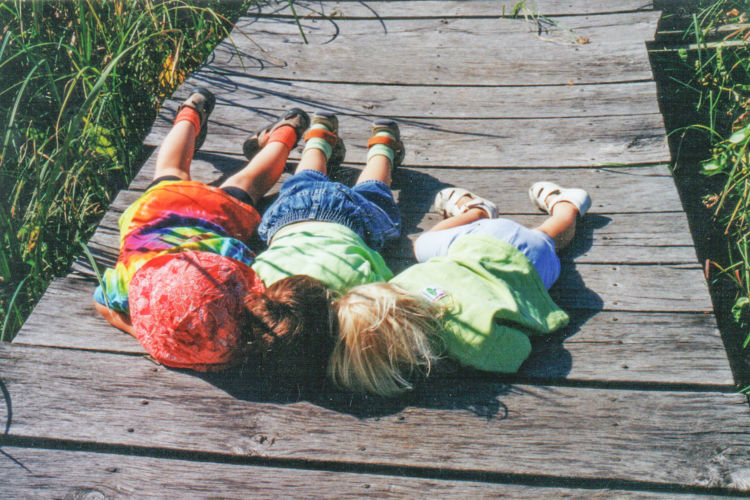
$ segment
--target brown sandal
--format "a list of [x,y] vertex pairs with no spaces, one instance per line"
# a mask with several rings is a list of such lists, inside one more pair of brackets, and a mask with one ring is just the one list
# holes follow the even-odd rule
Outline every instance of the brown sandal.
[[283,116],[264,129],[247,138],[243,144],[243,154],[249,161],[262,149],[272,132],[282,126],[290,126],[294,128],[297,139],[301,138],[304,131],[308,128],[310,121],[308,114],[300,108],[292,108]]

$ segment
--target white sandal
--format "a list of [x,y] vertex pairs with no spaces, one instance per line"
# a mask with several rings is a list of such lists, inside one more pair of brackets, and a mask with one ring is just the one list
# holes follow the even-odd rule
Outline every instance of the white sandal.
[[[445,217],[452,217],[464,213],[470,209],[474,208],[478,208],[482,210],[487,214],[489,218],[496,218],[498,214],[498,210],[495,204],[488,200],[478,196],[463,188],[449,187],[438,192],[435,199],[434,206],[436,211]],[[460,206],[456,203],[466,195],[470,198],[467,202]]]
[[537,182],[530,187],[529,192],[529,196],[533,204],[540,209],[550,214],[554,206],[561,201],[565,201],[573,204],[578,210],[580,216],[585,215],[591,205],[591,198],[585,190],[577,188],[563,188],[556,184],[551,182]]

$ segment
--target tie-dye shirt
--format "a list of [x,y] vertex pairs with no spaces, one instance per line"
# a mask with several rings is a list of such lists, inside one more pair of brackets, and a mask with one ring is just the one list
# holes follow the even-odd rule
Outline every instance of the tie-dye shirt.
[[128,290],[131,279],[144,264],[155,257],[169,253],[177,253],[189,250],[209,252],[232,258],[249,266],[254,263],[254,254],[245,243],[256,230],[260,222],[260,216],[254,208],[229,195],[220,189],[195,181],[164,181],[150,188],[123,213],[119,220],[120,234],[120,254],[114,269],[107,269],[102,278],[102,286],[97,287],[93,298],[99,303],[119,312],[129,313]]

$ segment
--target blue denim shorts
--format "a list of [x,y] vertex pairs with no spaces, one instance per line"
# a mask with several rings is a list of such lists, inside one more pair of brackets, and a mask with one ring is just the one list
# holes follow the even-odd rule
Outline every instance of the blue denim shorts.
[[538,230],[528,228],[508,219],[499,218],[495,219],[481,219],[475,222],[465,225],[439,231],[422,233],[414,244],[414,249],[417,260],[423,262],[431,258],[447,254],[449,247],[458,237],[468,234],[483,234],[492,236],[511,244],[524,254],[530,261],[539,274],[546,288],[550,288],[560,275],[561,267],[560,260],[556,253],[553,240],[546,234]]
[[380,250],[388,241],[398,238],[401,233],[401,216],[390,188],[387,184],[376,180],[359,183],[351,188],[340,183],[331,181],[326,175],[316,171],[306,170],[292,176],[283,183],[278,197],[264,213],[258,233],[267,244],[276,232],[284,226],[292,223],[311,220],[337,223],[346,226],[355,232],[374,250]]

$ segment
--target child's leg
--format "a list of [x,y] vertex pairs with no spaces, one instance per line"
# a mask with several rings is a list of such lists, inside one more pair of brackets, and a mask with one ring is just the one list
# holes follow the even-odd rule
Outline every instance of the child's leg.
[[154,179],[169,176],[173,176],[183,180],[190,180],[190,167],[195,149],[199,148],[205,138],[206,124],[208,117],[213,109],[215,102],[215,96],[205,89],[196,89],[181,105],[172,128],[164,140],[159,150],[155,168]]
[[369,181],[380,181],[390,186],[392,182],[392,172],[399,166],[405,154],[404,146],[400,138],[400,131],[397,123],[387,118],[373,122],[371,137],[368,142],[367,162],[356,182],[358,184]]
[[175,123],[161,145],[158,153],[154,175],[154,179],[160,178],[168,176],[173,176],[183,180],[190,180],[190,167],[194,152],[194,144],[197,131],[194,126],[190,121],[180,121]]
[[[243,152],[250,157],[250,161],[245,167],[228,178],[220,187],[225,188],[238,188],[247,193],[255,205],[265,195],[278,180],[283,172],[290,152],[296,145],[309,120],[305,112],[295,108],[268,128],[264,130],[247,140],[243,146]],[[251,141],[253,148],[247,147]]]
[[575,205],[569,202],[562,201],[555,204],[553,208],[550,217],[539,226],[536,229],[548,235],[555,242],[555,247],[558,251],[568,246],[572,240],[575,234],[577,217],[579,212]]
[[306,141],[302,156],[294,174],[307,170],[316,171],[328,175],[332,169],[343,161],[345,153],[344,143],[338,136],[338,119],[334,113],[320,111],[315,113],[312,119],[310,128],[305,134]]
[[427,231],[438,231],[466,225],[485,218],[495,218],[497,215],[497,208],[495,204],[464,189],[458,188],[447,188],[440,191],[436,197],[434,205],[436,210],[446,218]]
[[273,135],[268,143],[261,149],[245,167],[231,176],[222,183],[221,188],[231,187],[240,189],[247,193],[255,206],[265,194],[278,180],[283,172],[291,149],[286,142],[274,140]]
[[591,204],[591,200],[587,192],[582,189],[572,188],[563,188],[551,182],[537,182],[529,190],[529,195],[533,203],[539,208],[551,215],[546,221],[536,228],[547,235],[553,240],[558,251],[569,245],[575,234],[577,217],[585,215]]

